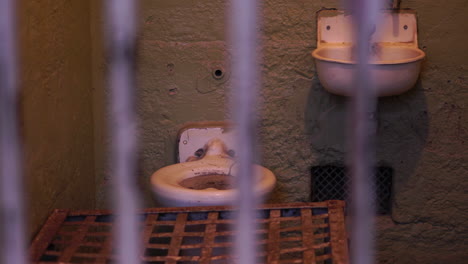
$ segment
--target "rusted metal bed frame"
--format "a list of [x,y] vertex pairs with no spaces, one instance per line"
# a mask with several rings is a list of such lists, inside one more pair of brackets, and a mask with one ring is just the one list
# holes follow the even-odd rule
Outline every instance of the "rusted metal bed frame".
[[[261,249],[257,253],[257,263],[326,263],[341,264],[348,263],[348,245],[344,219],[344,202],[334,200],[315,203],[296,203],[265,205],[258,209],[256,215],[258,242]],[[232,216],[233,211],[231,207],[217,206],[211,207],[156,208],[142,210],[140,215],[141,257],[142,263],[232,263],[237,259],[230,254],[234,242],[233,237],[237,232],[232,228],[235,220]],[[56,209],[50,216],[32,243],[30,253],[32,263],[108,263],[115,261],[116,255],[112,247],[112,230],[114,226],[114,218],[111,211],[103,210],[73,211]]]

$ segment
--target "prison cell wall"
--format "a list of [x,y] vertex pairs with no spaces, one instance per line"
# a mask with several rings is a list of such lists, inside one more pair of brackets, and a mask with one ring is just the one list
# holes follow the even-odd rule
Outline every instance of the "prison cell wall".
[[17,2],[18,18],[19,74],[21,128],[24,150],[25,193],[27,205],[27,216],[29,217],[28,234],[34,235],[54,208],[93,208],[95,203],[94,166],[93,117],[91,77],[90,2],[78,0],[68,1],[36,1],[22,0]]
[[[439,1],[408,0],[402,3],[403,8],[408,7],[418,11],[419,45],[427,54],[420,79],[415,88],[402,95],[380,99],[375,117],[377,124],[377,164],[393,168],[392,210],[389,215],[377,217],[377,254],[379,263],[462,263],[467,256],[467,158],[468,94],[467,53],[463,51],[468,41],[466,20],[467,6],[465,0]],[[34,232],[53,208],[93,208],[95,203],[100,208],[108,208],[112,176],[106,163],[109,141],[105,130],[107,116],[104,112],[107,92],[105,86],[106,57],[103,51],[102,12],[99,1],[22,1],[19,5],[19,23],[22,128],[25,148],[26,183],[31,222],[30,229]],[[137,61],[139,132],[140,149],[138,177],[145,207],[156,206],[148,179],[155,170],[175,162],[176,133],[185,122],[230,119],[231,113],[226,110],[229,96],[230,74],[226,27],[226,1],[217,0],[199,1],[179,0],[169,1],[141,0],[140,5]],[[341,1],[289,1],[267,0],[262,2],[263,24],[259,24],[262,80],[258,106],[260,158],[256,161],[274,172],[279,182],[269,202],[309,201],[312,166],[346,165],[348,116],[346,99],[326,92],[320,84],[310,52],[316,47],[315,12],[323,7],[338,7]],[[215,70],[223,70],[224,78],[212,78]]]
[[[463,47],[468,43],[466,19],[467,7],[465,0],[455,0],[446,2],[413,0],[402,2],[402,8],[412,8],[418,12],[419,45],[427,54],[421,76],[415,88],[402,95],[379,99],[378,112],[374,114],[377,124],[377,147],[376,164],[393,168],[392,212],[388,215],[377,217],[378,263],[462,263],[468,251],[466,222],[468,209],[466,192],[467,162],[468,93],[467,56]],[[349,117],[347,99],[327,93],[319,82],[310,52],[316,47],[316,31],[315,12],[324,7],[340,7],[341,1],[288,1],[268,0],[261,3],[263,24],[259,25],[260,41],[262,81],[258,104],[260,164],[272,170],[278,178],[277,186],[269,202],[309,201],[310,197],[311,167],[316,166],[346,164]],[[228,61],[231,54],[227,45],[226,20],[226,1],[217,0],[201,1],[165,1],[143,0],[140,4],[140,23],[138,58],[138,109],[140,121],[140,187],[146,206],[156,206],[149,182],[151,174],[158,169],[174,163],[177,131],[185,122],[230,119],[231,114],[227,109],[231,79]],[[213,72],[220,69],[226,74],[222,79],[213,79]]]

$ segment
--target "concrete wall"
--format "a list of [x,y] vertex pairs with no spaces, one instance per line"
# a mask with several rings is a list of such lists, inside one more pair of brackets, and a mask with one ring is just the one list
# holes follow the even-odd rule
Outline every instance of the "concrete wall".
[[19,43],[21,51],[20,64],[21,107],[22,129],[24,144],[26,184],[30,233],[34,234],[43,223],[52,210],[56,208],[85,209],[93,209],[95,198],[93,147],[93,119],[91,79],[90,5],[88,1],[77,0],[69,1],[44,0],[38,1],[23,0],[18,2],[19,16]]
[[108,101],[108,89],[105,76],[107,65],[105,51],[104,30],[103,1],[95,1],[91,0],[91,36],[92,54],[91,58],[92,66],[93,113],[94,125],[94,150],[95,170],[96,204],[96,208],[101,209],[110,208],[111,205],[109,199],[111,191],[110,179],[111,175],[108,164],[108,148],[110,141],[107,131],[107,127],[109,118],[107,111]]
[[[465,0],[437,1],[403,1],[403,7],[415,8],[419,14],[419,32],[420,47],[428,53],[420,80],[415,88],[403,95],[380,99],[378,113],[378,162],[394,168],[393,211],[391,215],[378,218],[378,257],[380,263],[462,263],[468,255],[466,220],[468,216],[467,153],[468,55],[463,51],[468,41],[466,18],[468,7]],[[315,12],[322,7],[338,7],[339,1],[291,1],[265,0],[262,7],[264,22],[261,28],[262,75],[263,81],[259,106],[261,163],[272,170],[278,178],[278,185],[270,202],[309,201],[312,166],[344,162],[347,142],[346,133],[348,119],[346,99],[325,92],[317,79],[311,52],[316,47]],[[223,120],[230,116],[225,107],[229,84],[229,51],[226,46],[225,23],[225,1],[218,0],[200,1],[179,0],[169,1],[141,0],[138,76],[139,86],[139,112],[141,120],[141,170],[138,174],[146,207],[155,205],[149,186],[149,177],[155,170],[175,162],[174,152],[177,130],[188,121]],[[227,75],[222,81],[211,78],[211,71],[223,68]],[[104,176],[98,174],[98,183],[104,183]]]

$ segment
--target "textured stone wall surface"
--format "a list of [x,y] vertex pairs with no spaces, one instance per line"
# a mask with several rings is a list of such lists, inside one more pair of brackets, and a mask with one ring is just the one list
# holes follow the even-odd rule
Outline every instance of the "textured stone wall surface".
[[54,208],[93,209],[95,199],[93,140],[93,115],[91,81],[90,8],[89,1],[23,0],[18,2],[19,18],[19,27],[18,38],[20,50],[20,85],[21,123],[24,142],[25,187],[27,196],[30,234],[35,234]]
[[[377,163],[394,168],[393,207],[391,215],[378,217],[378,263],[463,263],[468,256],[468,183],[467,178],[468,130],[468,57],[464,49],[468,43],[467,6],[466,0],[439,1],[403,1],[402,6],[418,10],[419,45],[427,54],[420,80],[414,89],[402,95],[379,99],[377,118],[378,125]],[[340,1],[292,1],[264,0],[262,5],[263,25],[257,25],[261,33],[260,43],[262,80],[258,106],[260,163],[276,173],[278,184],[269,202],[309,201],[311,180],[310,166],[345,163],[347,149],[348,103],[345,98],[329,94],[321,87],[310,52],[316,47],[315,12],[324,7],[339,7]],[[176,132],[185,122],[228,119],[230,115],[226,109],[231,77],[229,66],[230,53],[227,47],[225,1],[216,0],[202,1],[167,1],[141,0],[138,60],[138,108],[141,128],[140,135],[141,148],[139,177],[146,207],[155,205],[150,189],[149,178],[154,171],[175,162]],[[226,74],[221,80],[213,79],[212,72],[221,68]],[[103,177],[98,175],[98,183]]]

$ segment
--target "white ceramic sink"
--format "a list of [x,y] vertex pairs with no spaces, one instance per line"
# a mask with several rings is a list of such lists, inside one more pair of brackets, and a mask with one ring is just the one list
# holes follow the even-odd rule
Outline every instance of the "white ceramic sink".
[[[421,68],[421,64],[426,54],[418,48],[418,37],[416,12],[408,9],[403,10],[382,10],[379,16],[379,22],[375,26],[374,32],[370,38],[371,46],[369,50],[370,60],[370,66],[369,73],[374,82],[372,86],[378,96],[387,96],[401,94],[412,88],[416,84]],[[315,59],[316,69],[319,79],[325,89],[332,93],[345,96],[353,96],[354,78],[356,74],[356,63],[353,50],[356,45],[353,33],[353,20],[348,11],[325,9],[317,12],[317,49],[313,51],[312,55]]]
[[[416,84],[419,74],[422,60],[425,56],[424,52],[418,48],[407,46],[379,45],[373,46],[370,56],[370,74],[374,81],[373,89],[375,89],[377,96],[387,96],[401,94],[412,88]],[[315,59],[318,76],[320,81],[326,90],[332,93],[345,96],[352,96],[353,92],[353,76],[356,76],[356,63],[353,57],[352,47],[343,45],[333,46],[327,45],[319,48],[313,51],[312,55]]]

